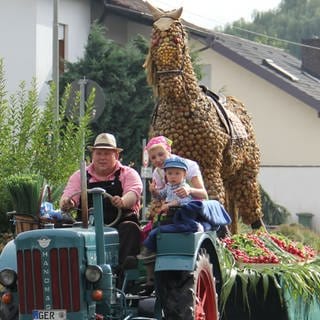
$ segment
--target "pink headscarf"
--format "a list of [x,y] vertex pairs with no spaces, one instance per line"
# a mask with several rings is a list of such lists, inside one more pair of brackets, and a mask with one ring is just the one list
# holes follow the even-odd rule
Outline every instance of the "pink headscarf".
[[169,139],[163,136],[158,136],[150,139],[145,148],[148,151],[152,148],[156,146],[161,146],[166,150],[171,153],[171,149],[172,141]]

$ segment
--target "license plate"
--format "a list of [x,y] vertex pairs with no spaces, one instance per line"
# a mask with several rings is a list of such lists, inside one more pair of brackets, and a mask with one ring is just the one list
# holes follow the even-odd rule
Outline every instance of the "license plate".
[[50,310],[33,310],[32,313],[32,319],[35,320],[66,320],[66,310],[52,309]]

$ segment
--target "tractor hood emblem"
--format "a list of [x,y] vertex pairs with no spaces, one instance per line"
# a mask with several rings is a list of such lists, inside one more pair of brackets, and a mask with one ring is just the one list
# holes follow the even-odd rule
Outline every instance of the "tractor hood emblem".
[[43,248],[47,248],[50,244],[51,240],[49,238],[45,237],[41,237],[41,238],[37,240],[40,246],[41,247]]

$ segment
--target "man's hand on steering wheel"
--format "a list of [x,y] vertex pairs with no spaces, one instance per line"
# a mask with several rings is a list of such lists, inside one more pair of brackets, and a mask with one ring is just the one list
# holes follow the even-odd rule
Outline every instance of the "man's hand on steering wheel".
[[117,196],[113,196],[111,200],[112,205],[118,208],[123,208],[125,207],[124,202],[122,198],[122,197],[115,195]]
[[75,208],[75,204],[74,200],[68,197],[69,198],[65,198],[61,199],[60,203],[60,207],[62,211],[67,212],[74,208]]

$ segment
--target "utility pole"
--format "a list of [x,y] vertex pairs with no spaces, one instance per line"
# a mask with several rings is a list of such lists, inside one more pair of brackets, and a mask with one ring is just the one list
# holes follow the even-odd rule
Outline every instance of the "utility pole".
[[54,109],[56,121],[59,117],[59,29],[58,16],[59,0],[53,0],[53,33],[52,42],[53,40],[52,47],[52,79],[55,85],[55,90],[54,105],[55,111]]
[[[147,210],[146,205],[146,177],[144,176],[142,177],[143,187],[143,194],[142,201],[143,199],[142,210],[142,217],[144,221],[146,218],[146,214]],[[147,154],[145,149],[146,145],[146,139],[143,139],[142,142],[142,148],[143,158],[142,160],[143,164],[143,168],[145,168],[146,167],[148,162],[147,158]]]
[[[88,210],[87,187],[86,165],[85,158],[85,136],[83,132],[82,143],[82,155],[80,163],[81,186],[81,204],[82,220],[82,224],[83,228],[88,228]],[[84,79],[80,79],[78,83],[80,87],[80,106],[79,123],[84,116],[85,112],[85,106],[86,86],[88,82],[84,77]]]
[[146,194],[147,183],[147,179],[152,179],[152,167],[148,166],[149,162],[149,158],[148,153],[145,147],[146,145],[146,139],[142,139],[142,159],[141,176],[143,184],[143,194],[142,215],[142,219],[144,220],[146,219],[147,207],[146,200],[147,192]]

